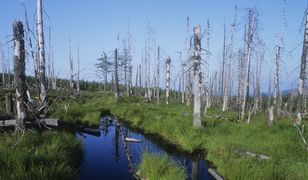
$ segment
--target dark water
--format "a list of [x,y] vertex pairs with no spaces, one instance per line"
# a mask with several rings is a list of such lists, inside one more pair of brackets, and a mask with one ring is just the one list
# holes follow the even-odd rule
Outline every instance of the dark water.
[[[99,134],[95,136],[85,133],[78,134],[77,136],[83,140],[84,158],[80,171],[80,179],[89,179],[93,180],[96,179],[121,180],[134,179],[131,169],[137,166],[141,160],[142,152],[146,151],[154,153],[159,153],[161,154],[166,153],[175,161],[176,161],[185,167],[188,175],[188,179],[197,179],[199,180],[212,179],[207,172],[207,162],[199,159],[200,154],[192,155],[178,151],[174,146],[166,144],[154,139],[150,136],[145,136],[135,131],[131,130],[108,116],[101,119],[101,124],[99,128],[99,132],[101,135],[97,137]],[[142,143],[125,142],[122,138],[129,137],[142,140]]]

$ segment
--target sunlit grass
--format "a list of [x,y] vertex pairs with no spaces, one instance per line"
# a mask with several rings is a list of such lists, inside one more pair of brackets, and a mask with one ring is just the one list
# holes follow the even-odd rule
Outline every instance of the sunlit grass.
[[149,180],[184,180],[185,178],[185,173],[184,168],[170,159],[169,159],[167,155],[164,155],[150,154],[146,152],[142,154],[142,160],[140,164],[140,172],[141,176]]
[[0,179],[72,179],[76,179],[78,176],[78,167],[80,163],[82,153],[81,144],[72,134],[61,132],[51,132],[37,133],[27,132],[22,136],[14,136],[8,133],[1,133],[0,136],[0,162],[1,166],[0,171]]

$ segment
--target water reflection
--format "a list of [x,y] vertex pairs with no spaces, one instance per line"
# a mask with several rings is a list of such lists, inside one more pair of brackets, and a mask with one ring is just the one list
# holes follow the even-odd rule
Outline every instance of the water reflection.
[[[205,179],[212,179],[207,172],[207,161],[199,160],[199,156],[184,153],[179,151],[172,145],[166,143],[154,136],[145,136],[131,129],[129,129],[115,119],[105,116],[102,120],[98,129],[101,133],[100,137],[89,135],[85,139],[83,133],[76,135],[83,140],[84,156],[84,160],[81,166],[80,175],[80,179],[134,179],[134,173],[137,169],[136,168],[141,159],[142,152],[147,151],[153,153],[161,153],[159,154],[167,153],[174,161],[178,162],[186,168],[188,179],[194,180]],[[143,141],[141,143],[128,142],[124,139],[128,137]]]

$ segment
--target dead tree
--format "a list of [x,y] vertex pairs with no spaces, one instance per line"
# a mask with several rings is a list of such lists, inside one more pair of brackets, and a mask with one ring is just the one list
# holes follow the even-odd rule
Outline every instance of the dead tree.
[[26,35],[28,40],[30,51],[31,57],[33,61],[34,71],[35,78],[37,83],[37,90],[39,93],[40,95],[40,88],[39,71],[39,64],[37,54],[34,49],[32,43],[32,39],[30,34],[31,30],[29,24],[27,11],[25,5],[23,1],[22,3],[22,7],[23,5],[25,19],[26,27]]
[[171,59],[169,56],[166,61],[166,104],[169,104],[169,99],[170,83],[170,69]]
[[56,84],[55,70],[54,65],[54,56],[53,52],[54,54],[53,48],[52,46],[51,53],[51,62],[52,66],[51,64],[52,71],[52,75],[51,73],[52,79],[52,89],[54,89],[55,90],[57,85]]
[[79,93],[80,89],[80,58],[79,49],[79,45],[78,43],[77,52],[77,90]]
[[118,51],[119,50],[115,49],[114,58],[114,78],[113,78],[115,82],[114,83],[114,91],[116,100],[118,100],[119,96],[119,90],[118,75]]
[[16,112],[17,110],[16,119],[16,123],[15,132],[18,133],[22,132],[25,128],[25,118],[26,120],[28,114],[26,105],[28,101],[26,92],[27,90],[25,71],[25,53],[24,36],[24,32],[23,25],[21,21],[15,21],[13,25],[14,41],[14,73],[14,80],[16,88]]
[[222,61],[221,76],[220,92],[220,93],[221,98],[224,94],[224,84],[226,76],[225,75],[225,67],[226,51],[226,27],[224,22],[224,31],[223,46],[223,54]]
[[182,68],[182,70],[181,74],[182,80],[181,78],[182,82],[182,86],[181,93],[182,91],[181,101],[184,105],[185,101],[185,63],[182,62],[182,66],[181,64]]
[[47,95],[46,84],[45,61],[44,39],[43,22],[43,16],[42,11],[43,13],[42,6],[42,0],[37,0],[37,27],[38,49],[39,69],[39,93],[39,97],[40,103],[42,107],[46,106],[47,102]]
[[280,81],[279,83],[280,75],[280,62],[281,52],[281,48],[278,44],[276,47],[276,48],[275,66],[276,66],[275,70],[274,83],[274,90],[273,103],[276,111],[275,111],[274,115],[277,116],[279,115],[281,101],[280,103]]
[[308,45],[308,12],[306,9],[306,16],[305,27],[304,40],[301,59],[300,73],[298,89],[298,93],[297,110],[297,119],[296,123],[299,124],[301,124],[302,119],[302,115],[304,112],[304,100],[303,102],[304,96],[304,92],[303,94],[304,89],[306,72],[307,55]]
[[6,94],[5,98],[6,104],[6,113],[9,115],[13,115],[13,107],[14,103],[13,102],[13,98],[11,93],[7,93],[9,94]]
[[234,34],[236,30],[236,24],[237,6],[235,8],[235,14],[234,21],[231,26],[232,30],[231,31],[231,37],[229,46],[227,52],[228,50],[228,56],[226,64],[226,74],[224,87],[224,91],[223,104],[222,111],[224,111],[228,110],[229,101],[229,97],[231,93],[231,67],[233,56],[233,48],[234,38]]
[[131,57],[131,35],[129,31],[128,32],[127,47],[126,58],[126,62],[125,60],[126,64],[125,65],[127,73],[126,71],[126,95],[129,96],[131,95],[132,78],[132,74]]
[[157,103],[159,103],[160,99],[160,87],[159,89],[160,81],[160,48],[158,45],[157,52],[157,60],[156,75],[156,93]]
[[209,80],[209,69],[210,51],[210,24],[208,19],[207,21],[206,38],[206,43],[207,49],[204,67],[204,80],[205,102],[205,113],[207,110],[207,108],[209,108],[211,104],[210,105],[211,100],[210,100],[209,85],[210,87]]
[[201,126],[201,85],[202,83],[200,70],[201,58],[201,30],[200,26],[198,26],[193,29],[194,31],[194,51],[193,60],[194,80],[194,123],[193,123],[195,127],[200,128]]
[[[254,84],[254,105],[253,112],[256,113],[259,109],[261,103],[261,99],[262,99],[260,94],[261,92],[260,81],[261,75],[262,63],[264,59],[264,53],[266,52],[262,48],[260,52],[257,52],[256,65],[255,73]],[[266,46],[261,43],[262,45],[260,46]]]
[[73,77],[74,76],[73,71],[73,60],[71,52],[71,40],[69,36],[69,73],[70,79],[69,84],[70,82],[70,88],[72,89],[74,88]]
[[51,69],[51,51],[52,53],[51,48],[51,27],[49,27],[49,32],[48,30],[49,34],[48,43],[49,43],[48,50],[48,88],[49,90],[52,86],[52,82]]
[[5,66],[5,58],[3,49],[1,47],[1,52],[2,66],[2,86],[5,86],[6,85],[5,76],[6,69]]
[[243,88],[243,96],[241,104],[241,119],[239,120],[243,121],[244,119],[247,101],[247,99],[249,95],[249,88],[250,76],[249,78],[250,72],[250,67],[252,54],[253,42],[254,33],[256,28],[255,19],[255,11],[254,9],[250,9],[248,13],[248,20],[247,39],[245,57],[245,67],[244,72],[245,70],[245,75],[242,88]]
[[187,67],[188,68],[187,71],[186,76],[187,74],[186,81],[186,104],[187,106],[191,106],[192,102],[192,89],[193,91],[192,85],[193,87],[192,78],[192,73],[191,66],[192,66],[190,54],[191,47],[190,46],[190,28],[189,17],[187,17],[187,22],[186,26],[187,31],[186,42],[185,41],[186,45],[187,57],[188,62]]

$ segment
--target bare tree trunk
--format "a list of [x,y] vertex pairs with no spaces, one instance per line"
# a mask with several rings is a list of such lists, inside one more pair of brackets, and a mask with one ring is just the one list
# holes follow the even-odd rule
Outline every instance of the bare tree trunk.
[[170,83],[170,69],[171,59],[169,56],[166,61],[166,104],[169,104],[169,99]]
[[131,61],[131,35],[129,31],[128,34],[128,38],[127,42],[128,43],[127,54],[127,75],[126,90],[126,95],[129,96],[131,95],[131,89],[132,79],[131,81],[132,77],[131,70],[132,70]]
[[69,69],[70,83],[70,88],[72,89],[74,88],[73,77],[73,60],[71,52],[71,40],[69,36]]
[[49,42],[48,53],[48,88],[49,90],[52,86],[50,85],[52,85],[51,70],[51,27],[49,27],[49,39],[48,44]]
[[77,56],[78,54],[77,61],[77,90],[79,93],[80,89],[80,58],[79,49],[79,45],[78,43],[77,52]]
[[306,72],[307,52],[308,48],[308,12],[306,9],[306,18],[305,27],[304,40],[301,59],[300,73],[298,90],[298,94],[297,109],[297,117],[298,117],[296,122],[297,124],[301,124],[302,117],[302,113],[304,113],[304,108],[305,110],[303,103],[304,95],[303,91],[304,91],[305,80]]
[[274,87],[274,92],[273,103],[276,111],[275,112],[277,113],[273,113],[277,116],[279,116],[280,108],[280,92],[279,83],[280,65],[279,67],[280,63],[280,56],[281,48],[282,47],[278,46],[276,48],[276,57],[275,61],[276,69],[275,67],[276,72],[275,70]]
[[223,47],[223,59],[222,64],[221,79],[221,92],[220,96],[222,97],[224,94],[224,84],[225,84],[224,82],[226,77],[225,70],[225,65],[226,49],[226,31],[225,22],[224,25],[224,32]]
[[158,55],[157,56],[157,73],[156,84],[157,82],[156,87],[156,91],[157,103],[159,103],[160,99],[160,87],[159,89],[160,83],[160,48],[158,45],[157,51]]
[[186,102],[186,106],[191,106],[192,102],[192,76],[191,65],[190,48],[191,50],[190,43],[190,28],[189,17],[187,17],[187,22],[186,27],[187,33],[186,38],[186,42],[187,58],[189,62],[188,61],[187,69],[188,67],[187,71],[186,76],[187,74],[186,83],[186,98],[187,98]]
[[268,126],[271,127],[273,126],[274,122],[274,106],[271,106],[268,110],[268,114],[269,112],[268,117]]
[[182,61],[182,71],[181,75],[182,79],[181,78],[182,82],[182,86],[181,93],[182,91],[181,101],[184,105],[185,101],[185,65]]
[[201,126],[201,82],[200,66],[201,62],[201,37],[200,32],[201,34],[201,30],[200,26],[198,26],[194,28],[194,54],[193,58],[194,78],[194,123],[193,123],[195,127],[200,128]]
[[9,93],[5,96],[6,104],[6,113],[9,115],[13,115],[13,107],[14,103],[13,105],[13,99],[11,98],[13,98],[11,94]]
[[209,85],[210,87],[209,80],[209,68],[210,52],[210,24],[208,19],[207,21],[206,38],[207,51],[206,53],[205,64],[204,75],[205,91],[205,111],[203,112],[207,112],[207,108],[211,107],[210,106],[210,100]]
[[231,93],[231,65],[233,57],[233,48],[234,34],[236,30],[236,24],[237,6],[235,9],[235,13],[234,22],[232,25],[231,38],[228,50],[228,57],[226,65],[227,65],[226,74],[225,82],[224,87],[224,91],[223,104],[222,111],[224,111],[228,110],[229,102],[229,97]]
[[40,88],[39,71],[39,66],[37,54],[34,50],[32,44],[32,42],[31,35],[28,34],[32,31],[31,30],[29,26],[27,11],[24,3],[22,1],[22,3],[24,10],[25,19],[27,32],[29,46],[31,51],[31,56],[33,61],[34,69],[35,78],[37,83],[37,89],[40,95]]
[[44,40],[43,24],[42,5],[42,0],[37,0],[37,24],[38,42],[38,48],[39,66],[39,83],[40,95],[39,97],[41,105],[44,106],[46,103],[47,105],[47,98],[46,81],[45,64],[45,59]]
[[241,121],[245,120],[244,119],[246,107],[247,99],[249,95],[249,79],[251,58],[252,51],[252,47],[254,30],[255,23],[254,20],[254,10],[249,10],[249,17],[248,21],[249,21],[247,39],[246,58],[245,77],[243,87],[243,98],[241,108]]
[[5,58],[3,49],[1,47],[1,52],[2,66],[2,86],[5,86],[6,85],[5,76],[5,70],[6,72],[5,67]]
[[119,97],[119,93],[118,80],[118,53],[117,51],[119,50],[115,49],[114,60],[114,79],[115,83],[114,81],[115,88],[114,86],[115,92],[115,97],[117,101]]
[[26,104],[28,102],[26,93],[27,89],[25,71],[25,56],[24,35],[24,31],[22,22],[18,21],[15,21],[13,25],[14,39],[14,45],[15,49],[14,54],[14,80],[16,88],[16,109],[17,113],[16,122],[15,133],[19,133],[23,131],[25,127],[25,122],[24,122],[27,117],[28,114]]
[[55,91],[56,87],[56,79],[55,75],[54,62],[54,52],[52,47],[52,54],[51,58],[52,64],[52,89],[54,89]]

